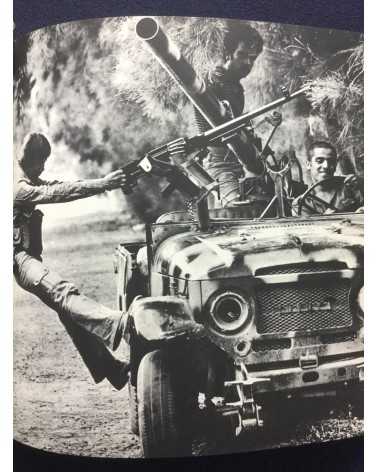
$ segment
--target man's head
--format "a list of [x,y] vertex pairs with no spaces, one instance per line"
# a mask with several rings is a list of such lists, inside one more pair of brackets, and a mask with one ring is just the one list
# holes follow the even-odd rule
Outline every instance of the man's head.
[[51,152],[51,147],[49,141],[43,134],[37,133],[31,133],[25,138],[19,162],[21,167],[30,178],[34,179],[40,176],[44,169],[45,163]]
[[261,52],[263,47],[263,42],[262,38],[256,29],[245,23],[235,22],[230,22],[224,39],[225,55],[225,67],[232,75],[235,79],[239,80],[247,76],[251,71],[254,63],[258,56]]
[[319,182],[333,176],[335,172],[337,163],[337,155],[335,147],[324,141],[317,141],[312,143],[308,150],[307,159],[307,166],[310,172],[311,178],[313,183]]

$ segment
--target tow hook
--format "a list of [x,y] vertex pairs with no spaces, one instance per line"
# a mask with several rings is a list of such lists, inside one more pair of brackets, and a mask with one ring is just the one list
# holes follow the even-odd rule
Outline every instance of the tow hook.
[[254,377],[250,374],[244,364],[240,364],[240,369],[237,369],[238,379],[224,382],[225,389],[232,389],[232,395],[236,401],[225,401],[230,396],[222,397],[216,396],[209,399],[205,393],[200,392],[198,396],[198,407],[200,411],[212,410],[214,409],[224,417],[229,419],[229,423],[233,423],[234,433],[236,437],[244,430],[259,427],[263,427],[262,406],[256,403],[254,396],[254,389],[257,384],[271,382],[270,378]]
[[255,385],[263,383],[270,382],[270,378],[256,377],[252,377],[243,363],[242,362],[240,371],[242,378],[236,380],[223,382],[226,388],[235,388],[238,399],[234,402],[226,402],[224,405],[226,409],[235,411],[238,417],[238,425],[235,431],[236,437],[244,430],[248,428],[263,427],[263,420],[261,415],[262,411],[262,407],[256,403],[254,396],[254,389]]

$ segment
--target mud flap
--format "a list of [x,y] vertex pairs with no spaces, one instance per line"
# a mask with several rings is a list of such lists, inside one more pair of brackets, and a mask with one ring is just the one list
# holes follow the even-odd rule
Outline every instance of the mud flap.
[[156,341],[173,339],[181,335],[186,335],[192,337],[201,337],[204,327],[195,321],[190,308],[186,300],[173,296],[163,296],[159,297],[148,297],[136,299],[131,306],[129,312],[130,317],[134,320],[134,326],[137,334],[141,336],[148,341]]

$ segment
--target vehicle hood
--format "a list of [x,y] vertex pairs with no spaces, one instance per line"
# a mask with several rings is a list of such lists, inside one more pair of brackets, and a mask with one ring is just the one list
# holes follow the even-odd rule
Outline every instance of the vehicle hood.
[[317,220],[300,220],[296,219],[260,221],[259,222],[234,226],[218,226],[210,232],[186,232],[173,235],[166,239],[156,248],[151,269],[153,271],[168,276],[192,280],[203,280],[256,275],[260,269],[300,263],[337,261],[345,263],[345,268],[354,269],[363,267],[363,219],[354,215],[350,218],[328,218],[322,217]]

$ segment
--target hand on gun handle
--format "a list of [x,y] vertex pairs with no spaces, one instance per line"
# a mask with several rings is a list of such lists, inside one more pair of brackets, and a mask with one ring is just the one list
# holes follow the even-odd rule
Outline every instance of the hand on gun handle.
[[181,141],[180,139],[168,144],[167,149],[170,157],[175,165],[180,165],[184,164],[187,160],[188,150],[186,141],[182,139]]
[[121,188],[124,193],[128,195],[132,193],[134,188],[137,184],[138,179],[143,172],[139,165],[139,161],[133,161],[128,164],[124,166],[120,169],[122,171],[125,178],[125,184]]
[[126,184],[126,180],[125,175],[122,170],[118,169],[120,170],[116,170],[109,173],[101,179],[102,184],[102,188],[105,190],[113,190],[119,188],[121,188]]

